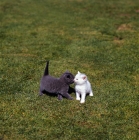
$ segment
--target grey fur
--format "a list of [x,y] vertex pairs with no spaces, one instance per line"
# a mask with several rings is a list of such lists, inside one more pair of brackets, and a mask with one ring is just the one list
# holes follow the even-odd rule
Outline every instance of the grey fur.
[[56,94],[58,95],[58,99],[61,100],[62,100],[63,97],[62,96],[66,97],[68,99],[72,100],[73,98],[68,94],[69,86],[70,84],[74,83],[74,76],[69,72],[68,71],[62,74],[60,78],[56,78],[49,75],[48,70],[49,61],[47,61],[47,64],[45,69],[44,74],[41,80],[40,85],[40,95],[42,95],[47,92],[47,93],[52,94]]

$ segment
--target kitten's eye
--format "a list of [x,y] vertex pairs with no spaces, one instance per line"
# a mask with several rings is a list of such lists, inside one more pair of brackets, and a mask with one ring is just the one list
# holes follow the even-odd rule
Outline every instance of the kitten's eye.
[[78,80],[77,78],[76,80]]

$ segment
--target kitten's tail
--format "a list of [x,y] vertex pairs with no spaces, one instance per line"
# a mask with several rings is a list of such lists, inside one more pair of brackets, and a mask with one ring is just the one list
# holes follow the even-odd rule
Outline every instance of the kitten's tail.
[[44,73],[44,76],[49,75],[49,69],[48,71],[49,61],[47,61]]

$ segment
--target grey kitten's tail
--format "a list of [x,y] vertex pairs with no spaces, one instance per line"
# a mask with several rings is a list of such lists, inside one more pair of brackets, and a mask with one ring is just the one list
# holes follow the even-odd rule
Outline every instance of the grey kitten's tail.
[[48,60],[45,68],[44,75],[44,76],[49,75],[49,69],[48,71],[49,62]]

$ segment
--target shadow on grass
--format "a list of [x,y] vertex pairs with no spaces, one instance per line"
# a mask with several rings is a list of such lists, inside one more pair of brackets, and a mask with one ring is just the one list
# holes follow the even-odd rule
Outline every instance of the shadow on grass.
[[[43,94],[44,94],[48,96],[54,97],[58,95],[55,93],[50,93],[45,90],[44,89]],[[69,94],[74,93],[75,93],[75,89],[69,86],[68,94],[69,92]],[[64,95],[63,98],[65,98]]]

